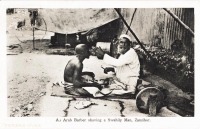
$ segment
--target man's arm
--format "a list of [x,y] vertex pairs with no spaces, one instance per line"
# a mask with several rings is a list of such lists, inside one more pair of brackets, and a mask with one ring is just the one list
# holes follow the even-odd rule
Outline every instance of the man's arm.
[[103,59],[105,63],[116,67],[119,66],[123,66],[123,65],[131,63],[134,59],[137,59],[137,55],[135,51],[132,49],[131,49],[122,56],[121,58],[117,59],[110,56],[104,53],[102,49],[100,48],[96,48],[95,51],[96,54],[99,59]]
[[96,87],[100,89],[101,88],[100,84],[96,83],[86,83],[81,80],[81,78],[83,66],[82,64],[78,64],[75,69],[74,71],[73,78],[73,84],[74,86],[79,88],[84,87]]
[[105,54],[103,59],[105,63],[116,67],[118,66],[122,66],[127,64],[131,64],[129,63],[133,62],[134,59],[138,59],[136,58],[137,54],[133,51],[135,50],[129,50],[128,52],[123,55],[118,59],[112,57],[106,54]]

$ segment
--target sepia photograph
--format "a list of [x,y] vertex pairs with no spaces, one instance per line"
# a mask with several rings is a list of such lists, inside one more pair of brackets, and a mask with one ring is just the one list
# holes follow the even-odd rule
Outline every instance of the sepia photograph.
[[6,8],[6,52],[7,70],[7,117],[78,117],[91,118],[90,121],[99,121],[94,117],[110,117],[108,121],[114,121],[114,117],[137,117],[139,121],[145,121],[145,117],[195,117],[195,108],[194,63],[194,32],[195,12],[194,8],[182,8],[177,8]]

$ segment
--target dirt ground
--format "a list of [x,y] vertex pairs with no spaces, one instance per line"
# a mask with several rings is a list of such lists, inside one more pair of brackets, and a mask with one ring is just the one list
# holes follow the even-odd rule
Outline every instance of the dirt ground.
[[[33,53],[23,53],[23,54],[11,56],[8,56],[7,60],[8,78],[8,104],[10,112],[10,116],[23,115],[31,116],[35,116],[39,115],[39,101],[41,96],[46,94],[45,93],[45,88],[49,81],[55,78],[59,78],[56,76],[58,75],[62,76],[64,67],[69,58],[71,58],[72,57],[53,55],[48,55],[40,54],[40,55]],[[29,109],[27,109],[28,107],[27,106],[33,107]],[[20,113],[21,114],[16,114],[16,113]]]
[[[39,116],[40,114],[39,106],[41,96],[45,95],[45,90],[46,84],[56,76],[60,74],[62,76],[64,67],[66,63],[71,57],[66,56],[52,55],[46,55],[46,51],[50,42],[50,37],[54,33],[46,33],[42,31],[36,31],[35,34],[35,50],[33,50],[32,35],[32,30],[29,21],[27,12],[23,10],[20,12],[11,15],[7,15],[7,46],[11,46],[7,48],[7,84],[8,112],[8,116],[14,116],[18,117],[25,116]],[[21,29],[16,30],[16,22],[20,21],[22,16],[26,21],[26,26]]]

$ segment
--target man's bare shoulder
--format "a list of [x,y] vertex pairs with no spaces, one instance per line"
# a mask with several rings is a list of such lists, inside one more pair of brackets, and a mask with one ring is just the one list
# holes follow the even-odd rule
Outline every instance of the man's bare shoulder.
[[74,58],[69,61],[69,65],[73,66],[77,68],[79,68],[83,67],[82,61],[81,63],[77,58]]

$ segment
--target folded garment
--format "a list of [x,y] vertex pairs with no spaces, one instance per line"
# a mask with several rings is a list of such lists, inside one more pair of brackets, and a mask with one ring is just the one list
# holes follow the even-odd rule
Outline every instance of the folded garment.
[[99,96],[97,97],[103,96],[103,93],[102,95],[97,87],[81,87],[88,92],[93,95],[93,97]]
[[60,82],[61,83],[57,83],[53,84],[52,89],[52,96],[58,96],[56,95],[62,96],[66,96],[67,93],[68,97],[72,96],[87,97],[93,97],[93,95],[91,94],[86,90],[82,88],[77,88],[73,87],[73,84],[72,83],[64,82],[66,83]]
[[83,92],[87,91],[88,92],[87,95],[88,93],[94,95],[97,91],[98,93],[99,89],[95,87],[87,87],[77,88],[73,87],[73,83],[67,82],[62,83],[61,81],[61,86],[64,87],[65,90],[69,92],[71,92],[75,91],[75,94],[81,94],[82,91],[85,95],[85,93]]

